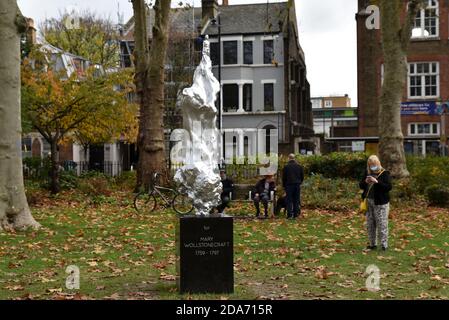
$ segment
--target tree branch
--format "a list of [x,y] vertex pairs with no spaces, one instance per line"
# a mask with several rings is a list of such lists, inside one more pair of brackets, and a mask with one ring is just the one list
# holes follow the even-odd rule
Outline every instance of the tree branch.
[[19,8],[16,3],[16,16],[15,23],[17,27],[18,32],[20,33],[24,33],[27,31],[28,27],[27,19],[23,16]]

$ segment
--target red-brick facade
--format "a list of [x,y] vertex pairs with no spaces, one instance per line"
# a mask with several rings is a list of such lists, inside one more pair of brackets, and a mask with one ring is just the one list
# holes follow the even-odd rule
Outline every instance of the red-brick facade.
[[[359,12],[356,16],[357,22],[358,56],[358,96],[359,118],[359,136],[364,137],[378,138],[378,129],[377,118],[379,99],[381,93],[382,73],[383,60],[380,39],[380,30],[367,30],[365,23],[368,15],[363,12],[370,5],[370,0],[358,0]],[[439,105],[449,102],[449,0],[438,0],[438,19],[439,33],[437,37],[422,39],[412,39],[409,50],[408,57],[408,63],[423,62],[435,62],[439,64],[439,96],[435,98],[409,99],[408,88],[404,91],[403,102],[427,102]],[[405,144],[407,153],[423,154],[436,153],[436,149],[441,151],[440,143],[448,144],[445,136],[449,136],[449,114],[445,116],[437,115],[419,114],[421,115],[402,115],[402,128],[405,139]],[[431,134],[424,136],[411,135],[410,127],[411,123],[424,123],[439,124],[438,134]],[[404,1],[404,14],[406,7],[407,1]]]

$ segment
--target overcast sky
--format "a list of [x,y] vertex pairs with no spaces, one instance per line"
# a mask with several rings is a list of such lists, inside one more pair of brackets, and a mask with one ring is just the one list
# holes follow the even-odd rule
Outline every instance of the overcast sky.
[[[296,0],[301,45],[305,52],[308,71],[308,79],[311,85],[312,96],[339,94],[349,94],[352,100],[353,106],[357,106],[357,62],[355,14],[357,10],[357,0]],[[33,18],[38,24],[47,18],[56,17],[67,8],[90,9],[117,21],[118,4],[121,12],[124,16],[125,22],[132,16],[132,6],[129,0],[17,0],[24,15]],[[265,0],[229,0],[229,4],[267,3]],[[199,6],[202,0],[174,0],[173,4],[182,1]],[[272,2],[280,2],[277,0],[268,0]]]

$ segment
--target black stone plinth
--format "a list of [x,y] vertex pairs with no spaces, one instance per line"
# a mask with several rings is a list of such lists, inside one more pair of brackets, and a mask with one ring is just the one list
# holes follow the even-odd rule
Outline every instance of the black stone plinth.
[[180,293],[213,293],[217,294],[228,293],[233,293],[234,287],[233,258],[233,218],[226,216],[210,216],[206,217],[192,216],[179,217],[176,232],[178,262],[177,266],[178,276],[178,288]]

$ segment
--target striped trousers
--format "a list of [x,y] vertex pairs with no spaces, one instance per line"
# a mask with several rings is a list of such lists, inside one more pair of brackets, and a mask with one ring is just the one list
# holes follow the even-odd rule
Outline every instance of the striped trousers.
[[370,246],[376,246],[379,241],[383,248],[388,248],[388,232],[389,234],[388,225],[388,219],[390,206],[389,204],[383,205],[375,205],[374,199],[368,199],[368,209],[366,215],[366,219],[368,235]]

